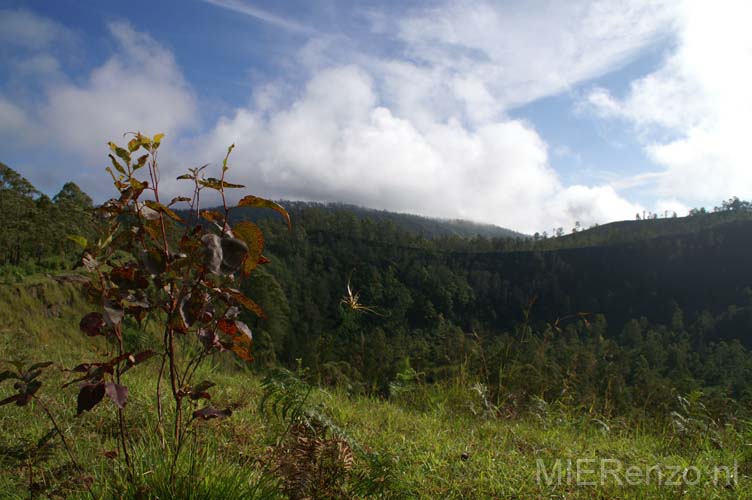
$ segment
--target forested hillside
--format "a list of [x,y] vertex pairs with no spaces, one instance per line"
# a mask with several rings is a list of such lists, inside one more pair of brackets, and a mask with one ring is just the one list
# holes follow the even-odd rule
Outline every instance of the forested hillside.
[[[752,222],[723,214],[710,214],[704,217],[720,221],[713,228],[607,245],[557,250],[527,250],[529,241],[444,238],[425,240],[389,224],[316,209],[300,212],[292,235],[262,221],[272,264],[258,277],[256,293],[270,293],[280,285],[273,297],[260,297],[263,306],[274,311],[268,323],[256,323],[258,355],[292,365],[298,357],[324,381],[388,393],[390,383],[408,364],[428,380],[449,379],[464,369],[477,374],[490,367],[510,362],[515,368],[506,374],[487,373],[499,392],[523,399],[532,395],[556,398],[565,389],[571,398],[623,410],[648,407],[657,412],[673,403],[673,390],[708,389],[723,397],[746,398],[750,395],[746,382],[752,365],[748,350],[752,342],[752,272],[747,255],[752,233]],[[340,301],[347,292],[348,278],[361,303],[373,307],[374,313],[353,315]],[[678,219],[683,224],[707,219]],[[648,379],[650,390],[641,394]],[[656,223],[648,220],[630,225]]]
[[[246,318],[255,332],[256,367],[306,365],[319,383],[345,385],[354,391],[389,395],[390,385],[402,374],[410,372],[428,382],[452,379],[461,371],[485,377],[495,396],[524,401],[533,396],[555,398],[565,389],[574,400],[596,405],[607,411],[626,411],[672,405],[674,391],[709,390],[722,399],[746,400],[751,394],[745,382],[752,373],[752,267],[748,262],[752,225],[746,204],[688,217],[615,223],[556,238],[489,238],[469,233],[474,225],[313,203],[288,203],[294,228],[291,233],[275,220],[262,218],[259,210],[245,208],[233,211],[233,224],[245,218],[257,221],[263,229],[270,266],[259,268],[250,281],[250,292],[268,313],[268,319]],[[41,270],[74,266],[78,253],[67,235],[88,235],[95,225],[90,199],[73,184],[67,184],[51,201],[8,167],[3,167],[2,202],[5,232],[0,243],[6,277],[26,268]],[[640,380],[650,379],[650,396],[642,393]],[[367,309],[353,312],[353,295]],[[506,364],[514,368],[502,375],[495,367]]]
[[[272,217],[257,208],[232,209],[229,224],[238,235],[256,221],[262,232],[250,232],[264,255],[239,290],[210,284],[235,277],[198,242],[215,242],[215,252],[235,236],[197,239],[203,230],[211,231],[222,209],[204,214],[203,228],[182,225],[197,216],[150,202],[172,221],[160,235],[156,208],[142,221],[113,204],[101,211],[71,182],[50,200],[12,170],[3,166],[0,188],[4,235],[0,241],[2,313],[7,327],[0,331],[0,358],[7,359],[1,380],[21,380],[2,394],[2,404],[35,402],[49,415],[62,414],[74,398],[79,411],[67,431],[46,431],[43,419],[30,426],[25,407],[8,412],[10,436],[0,439],[0,463],[13,473],[0,477],[0,493],[20,490],[78,492],[89,486],[83,470],[95,471],[95,486],[113,498],[129,487],[127,498],[142,498],[142,487],[168,498],[188,498],[202,489],[228,499],[231,491],[253,490],[249,498],[300,498],[300,491],[314,492],[312,498],[473,497],[529,498],[566,491],[569,485],[545,485],[534,477],[540,460],[578,459],[582,454],[632,457],[635,461],[698,464],[709,473],[716,464],[740,463],[741,480],[731,483],[746,493],[752,462],[748,449],[752,367],[752,269],[748,261],[752,224],[745,204],[691,217],[620,222],[559,237],[498,237],[500,228],[445,221],[313,203],[288,203],[293,230],[278,220],[285,209],[250,195],[245,203],[277,208]],[[224,344],[208,329],[195,332],[205,351],[194,350],[187,341],[188,323],[198,321],[189,292],[170,325],[177,334],[166,343],[158,330],[161,312],[148,302],[147,293],[184,289],[146,281],[182,278],[159,264],[159,252],[129,254],[120,249],[101,261],[89,254],[82,260],[81,247],[94,251],[107,223],[121,232],[110,240],[128,248],[132,236],[148,225],[157,241],[193,254],[173,254],[172,259],[198,258],[197,275],[214,266],[204,286],[223,300],[242,297],[245,310],[223,305]],[[156,394],[169,356],[187,363],[200,382],[193,386],[174,382],[172,392],[193,412],[186,424],[193,443],[203,443],[165,468],[165,441],[157,442],[153,429],[161,427],[162,409],[149,413],[143,394]],[[112,461],[126,446],[115,441],[113,407],[93,409],[106,393],[116,406],[120,428],[133,428],[139,487],[116,461],[102,465],[99,456]],[[111,297],[120,297],[126,318],[113,322],[118,313],[76,266],[102,266]],[[602,482],[593,490],[577,490],[573,498],[619,498],[621,485]],[[708,479],[695,488],[732,499],[737,492]],[[674,491],[648,482],[636,493],[671,499]],[[67,434],[89,436],[55,450],[49,439]],[[204,420],[230,417],[230,423],[215,426],[216,434],[200,435]],[[132,398],[116,377],[142,361],[147,367],[127,376]],[[53,363],[69,382],[59,389],[59,374],[40,377]],[[69,481],[56,463],[75,468],[81,481]],[[109,332],[108,321],[119,325],[109,344],[96,343]],[[219,356],[196,372],[200,360],[213,348]],[[91,362],[95,355],[111,356],[113,344],[121,354],[105,362]],[[128,201],[132,188],[122,185],[120,194]],[[199,321],[211,321],[214,315],[204,310]],[[129,202],[145,211],[149,203]],[[320,461],[315,453],[335,453]],[[194,474],[208,479],[196,484]]]
[[70,235],[90,236],[93,231],[92,199],[72,182],[66,183],[52,199],[38,191],[31,183],[5,164],[0,163],[0,243],[0,265],[31,266],[37,265],[49,268],[60,268],[72,262],[70,255],[77,246],[66,237]]

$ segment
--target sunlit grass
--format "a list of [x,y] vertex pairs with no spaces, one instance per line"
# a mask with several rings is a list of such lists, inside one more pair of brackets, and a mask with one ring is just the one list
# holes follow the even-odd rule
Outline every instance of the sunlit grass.
[[[719,430],[720,439],[709,440],[707,433],[699,432],[681,439],[667,422],[595,418],[582,409],[543,403],[509,419],[477,411],[477,394],[465,383],[442,387],[420,387],[394,401],[362,396],[351,397],[343,390],[315,390],[312,400],[364,450],[356,456],[352,491],[358,491],[359,481],[381,481],[390,498],[614,499],[724,499],[752,498],[752,435],[749,424],[741,421]],[[212,404],[236,408],[233,415],[225,421],[196,422],[186,444],[188,450],[175,465],[175,481],[169,481],[172,458],[161,448],[153,408],[157,363],[154,359],[123,377],[131,393],[125,413],[131,436],[136,478],[129,477],[120,457],[108,458],[117,450],[115,409],[109,402],[75,417],[76,388],[59,389],[69,374],[54,369],[46,373],[40,395],[57,419],[84,471],[78,474],[55,436],[52,450],[33,450],[36,444],[52,427],[36,404],[21,408],[9,404],[0,408],[0,498],[48,498],[102,498],[225,499],[282,498],[268,452],[285,426],[257,409],[262,393],[259,379],[249,371],[229,369],[221,363],[203,365],[195,379],[216,381]],[[23,287],[0,287],[0,313],[5,320],[0,340],[0,359],[24,357],[32,361],[51,360],[63,368],[93,356],[94,342],[78,332],[77,318],[89,310],[70,284],[41,279],[35,292]],[[695,485],[650,484],[620,485],[612,479],[587,486],[571,481],[548,485],[540,481],[539,459],[550,470],[556,460],[575,462],[579,459],[592,460],[596,468],[600,460],[619,460],[626,467],[696,467],[704,474]],[[712,483],[711,471],[718,466],[736,466],[737,475],[731,485]],[[49,304],[62,304],[48,315]]]

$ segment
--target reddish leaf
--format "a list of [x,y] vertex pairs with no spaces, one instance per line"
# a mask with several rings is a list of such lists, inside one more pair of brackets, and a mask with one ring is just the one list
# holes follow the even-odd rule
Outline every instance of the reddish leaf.
[[248,247],[244,241],[240,239],[225,236],[221,238],[220,242],[222,251],[222,259],[221,270],[227,273],[232,273],[239,270],[244,260],[248,254]]
[[19,379],[19,375],[14,372],[7,370],[6,371],[0,372],[0,382],[2,382],[8,379],[12,378]]
[[124,310],[120,306],[109,301],[106,301],[104,305],[104,318],[108,325],[112,327],[119,324],[122,320],[124,316]]
[[201,212],[201,216],[210,222],[223,223],[224,219],[223,215],[215,211],[205,210]]
[[222,261],[222,250],[219,236],[212,233],[203,235],[201,239],[204,246],[204,259],[203,264],[207,273],[214,274],[219,274]]
[[242,334],[248,341],[252,341],[253,338],[252,333],[250,329],[244,322],[235,320],[235,323],[237,328],[239,332],[239,334]]
[[[156,354],[153,350],[147,350],[137,353],[133,358],[132,364],[138,364],[148,359]],[[130,360],[129,358],[129,362],[131,362]]]
[[179,311],[182,319],[188,327],[192,326],[200,317],[203,308],[207,301],[206,295],[202,293],[196,292],[187,294],[181,301]]
[[224,350],[222,345],[218,337],[214,331],[201,328],[197,333],[199,340],[202,344],[207,352],[212,349],[216,349],[220,351]]
[[210,395],[206,391],[210,388],[214,386],[215,384],[209,381],[203,381],[191,389],[190,394],[189,392],[191,400],[206,399],[210,399]]
[[280,205],[270,200],[257,197],[252,195],[247,195],[238,202],[238,207],[244,206],[260,208],[268,208],[276,211],[282,215],[290,230],[292,228],[290,216],[287,211]]
[[233,340],[229,347],[237,356],[246,361],[252,362],[253,358],[251,349],[252,345],[252,335],[251,331],[245,323],[237,320],[220,320],[218,323],[219,328]]
[[146,350],[138,353],[134,355],[129,356],[126,365],[123,369],[121,373],[124,373],[134,366],[150,358],[156,354],[155,352],[150,350]]
[[53,362],[51,361],[46,361],[48,362],[44,362],[36,363],[29,367],[30,372],[34,370],[45,368],[53,364]]
[[134,289],[143,289],[147,288],[149,283],[136,266],[131,264],[125,266],[113,269],[110,273],[110,278],[119,288]]
[[106,324],[102,314],[97,312],[91,312],[82,318],[79,324],[79,329],[88,336],[92,336],[105,335],[104,331]]
[[233,228],[233,233],[245,243],[247,247],[247,254],[243,262],[243,273],[247,276],[257,265],[263,251],[264,245],[263,233],[259,227],[251,222],[247,221],[242,221]]
[[218,328],[224,333],[230,336],[238,335],[238,329],[235,324],[235,320],[220,319],[217,323]]
[[151,200],[145,201],[145,205],[153,210],[160,212],[164,214],[178,222],[182,222],[182,220],[177,214],[167,207],[155,201]]
[[221,319],[217,323],[218,328],[225,334],[232,338],[232,342],[228,344],[222,343],[223,346],[233,351],[237,356],[246,361],[252,362],[253,358],[251,350],[252,342],[252,335],[251,331],[246,324],[240,321],[236,320]]
[[193,411],[193,418],[200,418],[204,420],[207,420],[215,418],[224,418],[228,417],[232,415],[232,410],[229,408],[222,410],[212,407],[206,407],[199,410]]
[[250,311],[254,313],[262,319],[267,319],[266,315],[263,310],[256,302],[242,294],[239,290],[228,288],[223,290],[228,293],[230,297],[240,304],[245,308]]
[[77,400],[77,414],[79,415],[84,411],[89,411],[101,401],[105,393],[105,384],[101,382],[94,384],[88,383],[82,384]]
[[127,387],[122,386],[112,382],[105,382],[105,391],[107,395],[118,407],[122,409],[125,405],[127,401],[128,395],[128,391]]
[[[16,394],[11,396],[0,401],[0,406],[1,406],[12,403],[13,402],[17,402],[21,399],[25,397],[27,397],[23,394]],[[18,406],[22,406],[24,405],[20,405]]]

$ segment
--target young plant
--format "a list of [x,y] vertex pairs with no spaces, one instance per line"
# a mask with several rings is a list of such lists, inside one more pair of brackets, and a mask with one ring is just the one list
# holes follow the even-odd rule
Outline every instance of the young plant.
[[[157,414],[157,431],[163,447],[172,457],[171,479],[189,427],[196,421],[228,417],[233,410],[200,404],[211,399],[208,391],[214,384],[209,381],[194,382],[193,377],[202,361],[215,352],[231,351],[244,362],[252,362],[252,335],[248,326],[238,319],[242,308],[264,318],[264,313],[257,303],[237,290],[238,281],[249,276],[258,265],[269,261],[263,256],[264,240],[261,230],[253,222],[243,221],[231,226],[225,190],[245,187],[225,181],[232,145],[223,161],[219,178],[205,177],[206,164],[177,178],[191,182],[191,196],[178,196],[167,203],[162,197],[157,157],[163,134],[151,137],[136,132],[125,148],[109,142],[111,166],[107,168],[119,195],[97,208],[104,222],[101,236],[95,243],[76,238],[84,248],[82,264],[91,277],[85,291],[98,309],[81,319],[80,328],[88,336],[104,336],[110,347],[108,359],[80,364],[70,371],[79,375],[68,383],[79,383],[78,413],[91,410],[107,396],[118,408],[120,449],[130,471],[134,470],[129,451],[129,440],[123,412],[128,400],[128,389],[122,377],[132,368],[153,357],[159,360],[154,408]],[[151,321],[161,332],[161,349],[130,353],[123,343],[123,321],[129,317],[143,327]],[[249,195],[241,199],[237,206],[269,208],[281,214],[290,228],[290,219],[283,207],[269,200]],[[200,210],[201,193],[207,189],[218,193],[222,201],[222,211]],[[162,395],[166,391],[170,395],[172,408],[171,437],[167,437]],[[188,203],[187,215],[180,216],[174,209],[176,203]]]
[[[52,430],[37,441],[35,445],[16,454],[26,459],[29,471],[29,489],[31,494],[34,488],[33,475],[33,464],[45,456],[51,448],[49,443],[51,438],[57,433],[73,466],[82,474],[83,470],[76,460],[66,438],[49,408],[37,394],[43,383],[39,378],[45,369],[53,365],[51,361],[35,363],[27,367],[23,362],[14,360],[6,360],[5,362],[15,369],[0,371],[0,383],[10,380],[15,380],[13,387],[15,393],[1,400],[0,407],[12,403],[20,407],[25,407],[34,401],[41,408],[53,426]],[[89,478],[84,478],[83,483],[88,487]]]

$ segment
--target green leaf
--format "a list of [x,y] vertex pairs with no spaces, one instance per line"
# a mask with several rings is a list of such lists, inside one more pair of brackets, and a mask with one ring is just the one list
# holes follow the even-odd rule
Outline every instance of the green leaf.
[[86,238],[82,236],[78,235],[67,235],[67,239],[68,239],[74,242],[80,246],[84,249],[86,249],[88,245],[88,242]]
[[237,206],[240,207],[245,206],[259,208],[268,208],[276,211],[282,215],[286,222],[289,229],[292,229],[291,220],[287,211],[280,205],[273,201],[251,195],[247,195],[239,201]]
[[165,137],[165,133],[158,133],[153,137],[152,142],[155,148],[160,146],[161,140]]
[[199,184],[210,189],[221,190],[224,188],[244,188],[244,185],[229,183],[225,181],[221,181],[220,179],[212,178],[208,178],[199,180]]
[[172,199],[168,206],[171,206],[177,203],[182,202],[191,202],[191,198],[182,196],[179,196]]
[[225,158],[223,161],[223,172],[228,170],[228,168],[227,164],[229,156],[233,150],[236,144],[232,144],[232,145],[228,147],[228,150]]
[[111,175],[111,176],[113,180],[116,184],[120,181],[119,180],[115,175],[112,169],[109,166],[104,169]]
[[129,152],[133,153],[141,147],[141,139],[137,136],[136,136],[128,142],[128,148]]
[[142,168],[146,163],[149,157],[149,154],[145,154],[141,156],[140,156],[137,160],[133,167],[135,171],[136,170]]
[[131,160],[129,151],[114,144],[116,143],[110,142],[108,144],[111,150],[121,159],[127,164],[130,164]]
[[119,172],[124,175],[125,175],[125,171],[124,167],[120,164],[112,154],[108,154],[108,155],[111,160],[112,164],[118,172]]

